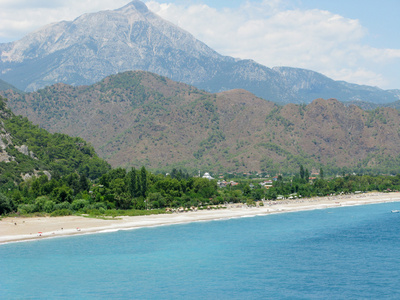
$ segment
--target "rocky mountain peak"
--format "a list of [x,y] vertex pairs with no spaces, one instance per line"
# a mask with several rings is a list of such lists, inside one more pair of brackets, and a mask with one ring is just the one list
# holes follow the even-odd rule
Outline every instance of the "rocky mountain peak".
[[[224,61],[223,57],[196,39],[192,35],[149,11],[143,2],[135,0],[120,9],[87,14],[81,16],[70,22],[66,21],[48,25],[16,42],[6,45],[0,45],[0,76],[6,78],[8,82],[27,91],[36,90],[45,86],[60,82],[76,85],[89,84],[100,80],[109,75],[131,70],[146,70],[183,81],[192,83],[200,78],[205,78],[210,70],[205,71],[205,65],[211,68],[216,63],[209,60],[218,59]],[[28,79],[26,73],[31,74]]]
[[116,11],[127,12],[134,10],[135,10],[143,14],[148,13],[149,11],[146,5],[141,1],[138,0],[134,0],[132,1],[123,7],[116,10]]

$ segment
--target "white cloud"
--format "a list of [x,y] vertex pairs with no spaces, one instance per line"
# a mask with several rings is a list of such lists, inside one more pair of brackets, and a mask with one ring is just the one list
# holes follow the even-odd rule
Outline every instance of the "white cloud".
[[386,78],[380,65],[397,63],[400,68],[400,49],[378,49],[363,44],[363,38],[368,35],[368,30],[362,26],[358,20],[345,18],[339,15],[326,11],[316,9],[310,10],[287,9],[280,0],[265,0],[260,3],[248,1],[241,7],[235,10],[231,9],[217,10],[204,5],[180,5],[160,3],[152,0],[146,3],[150,9],[171,22],[185,29],[214,49],[222,54],[245,59],[252,59],[269,67],[278,66],[287,66],[305,68],[317,71],[338,80],[344,80],[355,83],[376,85],[386,88],[392,87],[400,88],[400,82],[396,82],[391,78]]
[[0,42],[6,42],[15,40],[32,31],[36,30],[45,25],[63,20],[72,20],[85,13],[96,12],[102,10],[115,9],[127,4],[130,0],[115,0],[111,1],[107,0],[54,0],[50,1],[46,0],[0,0]]
[[332,70],[330,74],[331,78],[337,78],[341,80],[354,83],[355,82],[366,85],[373,86],[383,86],[387,84],[387,80],[383,76],[382,74],[379,74],[367,69],[363,68],[355,68],[353,69],[338,69]]

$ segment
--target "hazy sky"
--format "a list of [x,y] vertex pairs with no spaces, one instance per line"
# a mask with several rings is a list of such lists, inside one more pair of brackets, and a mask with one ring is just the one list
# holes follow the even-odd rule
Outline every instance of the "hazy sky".
[[[247,0],[146,0],[144,1],[153,12],[186,30],[215,50],[222,54],[245,59],[252,59],[269,67],[280,66],[289,66],[315,70],[335,79],[361,84],[400,89],[400,23],[398,19],[400,8],[400,0],[394,0]],[[0,0],[0,43],[9,42],[16,40],[48,23],[64,20],[72,20],[84,13],[108,9],[115,9],[127,4],[130,0]]]

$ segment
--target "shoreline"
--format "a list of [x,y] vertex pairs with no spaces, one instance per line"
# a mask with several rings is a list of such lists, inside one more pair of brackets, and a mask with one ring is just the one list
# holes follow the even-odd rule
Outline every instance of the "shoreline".
[[32,241],[44,239],[77,235],[91,234],[124,230],[130,230],[148,227],[154,227],[204,221],[211,221],[245,217],[261,216],[271,214],[304,211],[309,210],[333,208],[350,206],[396,202],[400,202],[400,192],[392,193],[373,193],[325,197],[309,198],[293,200],[273,201],[266,201],[264,206],[258,207],[249,207],[239,204],[230,204],[224,209],[216,209],[157,215],[139,216],[125,216],[107,220],[77,216],[53,217],[34,217],[30,218],[18,217],[8,217],[0,220],[0,245],[10,243]]

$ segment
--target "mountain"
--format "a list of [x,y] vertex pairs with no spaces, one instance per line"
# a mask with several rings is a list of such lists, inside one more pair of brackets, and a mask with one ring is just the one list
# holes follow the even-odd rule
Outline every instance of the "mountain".
[[307,70],[285,67],[269,68],[250,60],[242,60],[220,55],[203,43],[195,39],[191,34],[164,20],[147,9],[144,3],[136,0],[119,9],[83,15],[70,22],[65,21],[49,25],[14,42],[0,45],[0,78],[25,91],[33,91],[55,83],[63,83],[73,85],[89,85],[99,81],[109,75],[131,70],[141,70],[153,72],[171,79],[193,85],[210,92],[219,92],[234,89],[246,89],[259,97],[279,103],[308,103],[317,98],[336,98],[342,101],[364,101],[378,103],[393,102],[400,99],[400,90],[387,91],[374,87],[361,86],[333,80],[321,74]]
[[4,81],[0,79],[0,91],[10,90],[14,90],[14,91],[22,93],[23,92],[19,90],[13,86]]
[[303,100],[302,102],[307,103],[314,99],[321,98],[336,98],[343,102],[355,101],[360,102],[360,101],[374,103],[380,105],[387,103],[396,101],[400,99],[400,90],[383,90],[376,87],[354,84],[343,81],[335,81],[321,74],[309,70],[285,67],[276,67],[272,70],[279,72],[283,78],[287,89],[289,89],[291,94],[284,102],[289,103],[298,103],[300,102],[289,100],[297,97]]
[[71,22],[62,22],[49,25],[31,34],[16,42],[0,46],[2,65],[2,77],[26,90],[34,90],[56,82],[61,82],[77,85],[88,84],[99,81],[108,75],[128,70],[142,69],[172,77],[178,77],[184,81],[195,81],[202,80],[207,77],[211,67],[225,61],[235,61],[232,59],[223,57],[181,29],[163,20],[148,10],[146,6],[140,1],[133,1],[127,5],[114,11],[104,11],[93,14],[86,14]]
[[330,170],[341,170],[385,172],[400,171],[400,124],[399,111],[391,108],[379,108],[372,111],[365,111],[354,105],[347,107],[339,101],[318,99],[307,105],[290,104],[281,106],[257,97],[249,92],[241,89],[212,94],[152,73],[137,71],[112,75],[91,86],[75,86],[59,84],[22,95],[11,91],[3,92],[9,99],[9,104],[14,112],[26,116],[35,123],[53,132],[60,132],[85,139],[93,145],[99,155],[115,167],[120,166],[128,168],[145,166],[154,170],[170,170],[174,167],[194,171],[199,169],[212,171],[269,172],[297,172],[299,164],[315,170],[324,165]]
[[85,141],[78,137],[70,137],[64,134],[57,133],[51,134],[45,130],[40,128],[21,116],[16,116],[8,109],[7,100],[0,96],[0,179],[1,189],[14,188],[16,184],[21,182],[26,179],[39,174],[46,174],[50,179],[52,176],[59,177],[67,174],[74,173],[84,174],[89,178],[96,179],[111,168],[104,160],[99,159],[92,146]]

